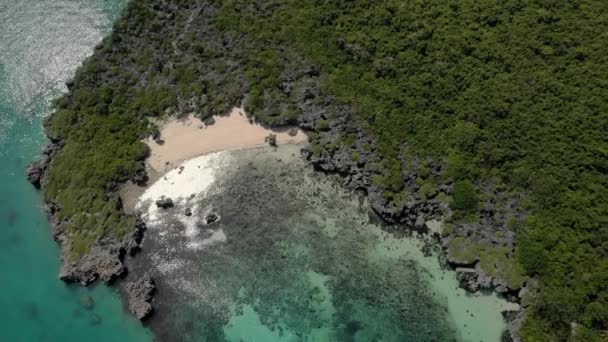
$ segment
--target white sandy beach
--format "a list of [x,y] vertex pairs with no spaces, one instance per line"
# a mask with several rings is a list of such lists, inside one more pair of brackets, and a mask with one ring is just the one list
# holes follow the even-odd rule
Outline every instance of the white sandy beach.
[[213,152],[256,147],[266,145],[265,138],[270,134],[276,134],[277,144],[300,143],[307,141],[306,135],[300,130],[296,128],[297,134],[292,136],[288,134],[288,130],[278,130],[266,128],[259,124],[249,122],[242,108],[235,108],[227,115],[214,117],[215,121],[213,125],[207,126],[199,119],[192,114],[182,119],[173,118],[161,125],[160,130],[163,144],[158,144],[150,138],[146,140],[146,144],[151,148],[151,154],[147,162],[156,172],[165,172],[174,168],[183,162],[198,156]]

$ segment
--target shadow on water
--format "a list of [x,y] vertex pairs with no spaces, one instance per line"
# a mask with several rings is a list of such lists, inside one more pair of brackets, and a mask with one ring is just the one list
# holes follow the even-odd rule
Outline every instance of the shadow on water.
[[24,238],[20,233],[16,232],[11,232],[2,237],[0,237],[0,249],[7,249],[16,248],[23,243],[24,239]]
[[12,209],[9,209],[7,216],[7,222],[9,227],[15,226],[14,225],[17,219],[17,214],[16,210]]
[[40,319],[40,310],[37,304],[33,302],[28,301],[21,303],[21,309],[23,314],[26,319],[32,321],[36,321]]

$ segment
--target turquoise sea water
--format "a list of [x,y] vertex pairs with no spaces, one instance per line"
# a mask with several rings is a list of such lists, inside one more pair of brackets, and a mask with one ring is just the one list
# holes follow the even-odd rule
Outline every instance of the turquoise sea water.
[[[59,267],[59,252],[41,207],[41,197],[24,178],[23,173],[27,164],[38,156],[45,142],[40,123],[48,113],[51,99],[65,90],[65,82],[107,32],[125,4],[126,0],[38,0],[32,1],[0,0],[0,309],[0,341],[150,341],[152,335],[131,316],[124,313],[118,293],[103,286],[87,289],[76,286],[67,286],[57,279]],[[93,308],[80,302],[90,303],[90,297],[94,303]]]

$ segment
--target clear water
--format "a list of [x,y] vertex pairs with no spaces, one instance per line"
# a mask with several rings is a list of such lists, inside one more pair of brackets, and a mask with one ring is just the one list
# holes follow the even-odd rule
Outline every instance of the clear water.
[[[46,142],[41,129],[42,119],[48,114],[51,99],[65,90],[64,83],[109,30],[113,21],[125,5],[126,0],[0,0],[0,288],[0,341],[151,341],[151,333],[129,315],[125,314],[118,293],[103,286],[89,289],[67,286],[57,279],[59,267],[59,253],[41,207],[41,197],[23,177],[25,166],[37,156]],[[81,305],[92,298],[94,305]]]
[[[413,341],[499,341],[505,325],[500,312],[509,304],[493,294],[470,296],[459,288],[454,272],[443,267],[436,242],[430,237],[392,233],[369,217],[369,207],[365,201],[344,190],[326,176],[314,172],[299,156],[299,146],[283,146],[276,150],[269,148],[223,152],[196,158],[158,180],[143,196],[139,206],[149,226],[142,252],[133,268],[137,272],[151,273],[160,279],[157,304],[162,314],[152,319],[151,329],[166,341],[249,341],[253,342],[330,341]],[[176,203],[176,207],[165,211],[155,207],[154,198],[161,195],[170,196]],[[222,217],[218,223],[206,224],[203,219],[211,211]],[[188,217],[183,213],[189,207],[195,215]]]

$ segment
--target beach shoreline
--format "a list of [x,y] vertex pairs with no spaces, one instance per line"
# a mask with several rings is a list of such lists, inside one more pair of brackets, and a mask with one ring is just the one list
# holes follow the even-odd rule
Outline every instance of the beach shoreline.
[[155,140],[151,136],[143,141],[150,147],[150,156],[145,160],[147,179],[146,185],[142,186],[129,181],[123,184],[119,192],[126,213],[135,213],[137,204],[140,198],[149,186],[171,171],[192,160],[205,155],[218,152],[260,148],[269,145],[267,138],[270,134],[276,135],[276,145],[306,145],[307,137],[305,133],[297,127],[275,128],[269,128],[250,120],[242,108],[235,107],[227,115],[217,115],[213,117],[214,124],[206,124],[192,113],[180,118],[173,116],[159,123],[160,136]]
[[156,138],[148,137],[144,142],[150,147],[150,155],[146,161],[147,165],[157,172],[163,173],[175,168],[186,161],[199,156],[215,152],[252,148],[268,145],[266,138],[273,133],[276,137],[276,144],[299,144],[307,141],[307,137],[301,129],[295,127],[279,129],[266,127],[254,121],[247,116],[243,108],[235,107],[225,115],[217,115],[212,118],[211,123],[202,121],[192,113],[182,118],[171,117],[159,126],[160,136]]

